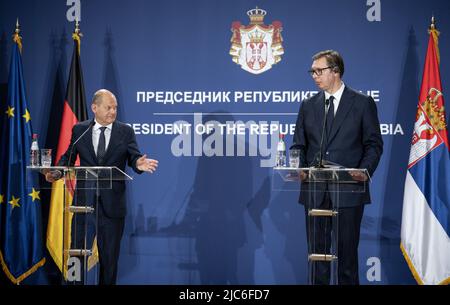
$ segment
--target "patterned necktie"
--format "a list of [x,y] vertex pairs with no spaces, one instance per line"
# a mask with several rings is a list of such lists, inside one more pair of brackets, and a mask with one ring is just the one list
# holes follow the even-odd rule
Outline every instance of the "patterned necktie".
[[106,127],[100,127],[101,132],[100,135],[97,150],[97,159],[100,164],[104,163],[103,162],[103,158],[105,154],[105,149],[106,145],[105,134]]
[[334,106],[333,99],[334,101],[334,96],[330,96],[329,99],[329,104],[330,102],[328,109],[326,123],[327,137],[331,136],[330,135],[333,122],[334,118]]

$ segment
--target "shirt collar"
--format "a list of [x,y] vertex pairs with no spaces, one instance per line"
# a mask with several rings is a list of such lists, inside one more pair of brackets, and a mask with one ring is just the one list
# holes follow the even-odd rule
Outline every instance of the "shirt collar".
[[335,101],[340,101],[342,95],[345,88],[345,84],[342,82],[341,86],[334,94],[331,94],[325,91],[325,98],[326,100],[329,99],[330,96],[333,95]]
[[93,128],[94,131],[96,131],[102,127],[106,127],[108,130],[112,130],[112,123],[108,124],[109,125],[104,126],[100,124],[99,124],[94,118],[95,124]]

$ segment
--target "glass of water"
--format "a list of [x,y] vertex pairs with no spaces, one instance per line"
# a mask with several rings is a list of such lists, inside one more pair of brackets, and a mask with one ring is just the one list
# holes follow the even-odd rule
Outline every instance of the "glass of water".
[[293,168],[297,168],[299,167],[300,159],[300,150],[298,149],[290,149],[289,152],[289,167]]
[[52,162],[52,149],[41,149],[41,166],[46,167],[50,167]]

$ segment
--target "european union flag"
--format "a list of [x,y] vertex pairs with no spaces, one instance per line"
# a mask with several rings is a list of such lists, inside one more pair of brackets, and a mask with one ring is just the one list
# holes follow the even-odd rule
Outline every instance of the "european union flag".
[[32,130],[30,113],[27,104],[25,85],[23,76],[21,54],[21,38],[17,27],[15,34],[10,66],[7,104],[0,103],[3,125],[1,129],[0,140],[1,153],[0,159],[0,262],[3,270],[13,283],[18,284],[44,264],[45,260],[43,254],[41,224],[41,204],[39,187],[38,183],[27,185],[27,170],[26,166],[29,164]]

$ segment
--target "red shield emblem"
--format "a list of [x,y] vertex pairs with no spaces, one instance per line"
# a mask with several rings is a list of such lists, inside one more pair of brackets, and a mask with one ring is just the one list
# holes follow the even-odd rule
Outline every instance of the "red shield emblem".
[[257,42],[259,43],[252,42],[248,42],[246,48],[246,61],[248,66],[255,71],[260,70],[264,68],[267,62],[267,55],[268,51],[267,42]]

